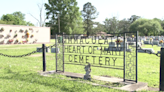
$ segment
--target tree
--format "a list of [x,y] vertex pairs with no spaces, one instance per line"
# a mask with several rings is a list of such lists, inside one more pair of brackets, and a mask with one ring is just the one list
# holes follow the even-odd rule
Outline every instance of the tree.
[[25,14],[24,14],[19,11],[15,12],[12,14],[12,15],[19,18],[19,19],[23,21],[24,19],[25,21]]
[[25,21],[25,14],[22,13],[18,11],[16,12],[15,12],[11,14],[7,14],[2,16],[1,19],[0,24],[6,24],[19,25],[25,25],[34,26],[32,23],[28,22]]
[[30,22],[26,22],[26,24],[25,22],[26,26],[33,26],[35,25]]
[[5,14],[7,15],[3,15],[1,18],[1,20],[6,22],[8,25],[9,21],[11,23],[12,21],[13,25],[20,25],[20,21],[21,22],[19,18],[14,16],[15,15],[9,14]]
[[122,19],[124,20],[120,20],[118,25],[119,27],[119,31],[123,33],[124,32],[129,32],[129,30],[130,22],[126,19]]
[[96,33],[101,31],[105,32],[106,30],[105,31],[105,26],[102,24],[98,22],[96,22],[93,24],[97,27],[94,27],[92,32],[94,32],[91,34],[96,34]]
[[94,23],[93,20],[96,19],[96,18],[98,15],[96,7],[94,7],[90,2],[86,2],[88,3],[84,4],[83,9],[81,12],[82,12],[83,20],[84,20],[84,24],[85,32],[87,32],[87,36],[88,36],[92,33],[93,23]]
[[107,33],[110,33],[110,21],[107,17],[104,22],[104,26],[106,30]]
[[114,18],[108,18],[110,19],[106,18],[104,22],[106,30],[107,30],[107,33],[115,33],[119,32],[118,26],[119,22],[116,17],[112,17]]
[[136,15],[132,15],[129,19],[129,22],[132,23],[138,19],[142,17]]
[[13,24],[13,21],[8,21],[8,22],[1,20],[0,19],[0,24]]
[[146,36],[155,35],[153,36],[161,34],[163,31],[163,30],[159,22],[155,20],[145,19],[139,19],[137,20],[131,24],[129,29],[132,33],[133,32],[139,31],[140,35],[142,35]]
[[[29,13],[36,21],[37,19],[37,23],[38,22],[40,27],[41,27],[45,26],[45,22],[47,18],[48,17],[44,17],[44,19],[42,15],[43,15],[44,8],[43,10],[44,4],[45,3],[40,3],[42,4],[37,4],[37,5],[39,9],[39,19],[34,16],[30,13]],[[42,20],[42,18],[43,18],[43,19]]]
[[76,0],[48,0],[48,4],[45,4],[45,5],[47,12],[46,14],[48,19],[50,19],[50,21],[45,25],[51,27],[53,29],[54,33],[59,33],[58,20],[59,17],[60,23],[60,28],[61,32],[60,33],[65,32],[67,34],[83,33],[83,28],[81,14],[79,11],[79,7],[77,7],[77,3]]
[[15,12],[12,14],[14,17],[19,19],[20,21],[19,25],[26,25],[25,16],[25,14],[24,14],[19,11]]

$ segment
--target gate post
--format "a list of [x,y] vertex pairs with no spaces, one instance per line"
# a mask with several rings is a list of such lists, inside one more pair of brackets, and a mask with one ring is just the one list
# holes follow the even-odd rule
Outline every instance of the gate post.
[[138,30],[136,33],[136,84],[138,81],[138,69],[137,71],[138,67]]
[[46,49],[45,44],[42,44],[42,49],[43,61],[43,72],[46,71],[46,64],[45,51]]
[[160,78],[159,83],[160,81],[159,88],[160,91],[164,91],[164,66],[163,68],[164,64],[164,56],[163,58],[164,54],[164,48],[161,48],[161,52],[160,61]]
[[57,37],[57,33],[55,36],[55,41],[56,49],[55,53],[56,51],[56,73],[57,71],[57,40],[58,42]]
[[124,33],[124,65],[123,76],[123,80],[125,83],[125,68],[126,58],[125,60],[126,56],[126,41],[125,43],[126,39],[126,33]]
[[64,33],[62,33],[62,37],[63,35],[62,40],[62,45],[63,49],[62,47],[63,51],[63,73],[64,71]]

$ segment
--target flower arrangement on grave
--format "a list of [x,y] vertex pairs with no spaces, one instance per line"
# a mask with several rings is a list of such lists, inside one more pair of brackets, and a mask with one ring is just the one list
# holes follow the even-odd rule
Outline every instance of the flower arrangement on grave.
[[35,36],[33,35],[32,33],[31,38]]
[[24,31],[27,33],[28,31],[29,30]]
[[4,30],[3,26],[0,30],[0,31],[4,31]]
[[27,43],[29,40],[30,39],[26,39]]
[[4,41],[3,39],[0,43],[2,43],[3,45]]
[[29,28],[29,30],[34,30],[31,28]]
[[37,42],[37,39],[36,39],[32,42],[35,43]]
[[123,42],[123,41],[119,39],[118,38],[115,42],[119,44],[122,42]]
[[164,43],[164,41],[162,40],[159,41],[160,45],[162,43]]
[[17,34],[15,34],[14,37],[17,37]]
[[13,42],[13,39],[10,39],[9,42]]
[[48,44],[46,44],[46,47],[51,46]]
[[134,38],[134,35],[132,35],[132,38]]
[[151,41],[154,39],[150,38],[150,42]]
[[28,41],[22,41],[23,44],[27,42]]
[[20,32],[24,32],[24,30],[20,29]]
[[18,42],[19,42],[19,39],[15,40]]
[[27,37],[29,37],[29,32],[26,33]]

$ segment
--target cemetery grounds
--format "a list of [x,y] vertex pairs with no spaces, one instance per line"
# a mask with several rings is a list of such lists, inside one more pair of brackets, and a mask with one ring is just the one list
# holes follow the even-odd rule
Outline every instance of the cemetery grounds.
[[[29,56],[24,57],[20,58],[16,58],[0,56],[0,74],[1,72],[0,79],[0,91],[5,92],[19,91],[24,92],[29,91],[27,92],[33,91],[38,92],[42,91],[43,92],[47,91],[49,92],[53,91],[54,92],[90,92],[94,91],[107,92],[120,92],[120,90],[112,89],[107,88],[98,86],[93,86],[89,84],[88,85],[86,80],[78,79],[69,80],[72,79],[61,75],[54,74],[50,76],[44,77],[46,76],[42,76],[37,72],[42,72],[43,67],[42,62],[42,53],[36,53]],[[159,86],[159,75],[160,57],[155,56],[155,55],[144,53],[138,53],[138,81],[141,82],[147,82],[149,87],[158,88]],[[41,47],[41,44],[24,44],[22,45],[1,45],[0,48],[0,53],[11,55],[20,55],[28,53],[36,50],[36,47]],[[123,72],[119,70],[104,68],[93,67],[91,68],[92,70],[91,75],[106,76],[118,77],[122,78]],[[46,64],[47,68],[46,71],[56,70],[55,69],[56,64],[55,59],[55,53],[46,53]],[[66,64],[65,67],[65,71],[69,72],[80,73],[85,74],[84,66],[82,66]],[[152,48],[156,51],[154,52],[160,51],[160,47],[159,47],[155,45],[152,47],[152,45],[145,45],[141,48]],[[53,45],[55,42],[54,38],[49,45]],[[100,82],[102,83],[100,84],[104,84],[108,85],[110,83]],[[92,82],[100,83],[99,81],[94,81]],[[66,61],[68,57],[66,55],[65,59]],[[82,83],[78,81],[83,81],[83,83]],[[89,49],[84,49],[87,50]]]

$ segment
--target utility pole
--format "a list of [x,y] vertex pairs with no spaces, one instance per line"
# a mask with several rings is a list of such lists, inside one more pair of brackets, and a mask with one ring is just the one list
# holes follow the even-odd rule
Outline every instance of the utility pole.
[[58,23],[59,33],[60,35],[60,15],[58,13]]

